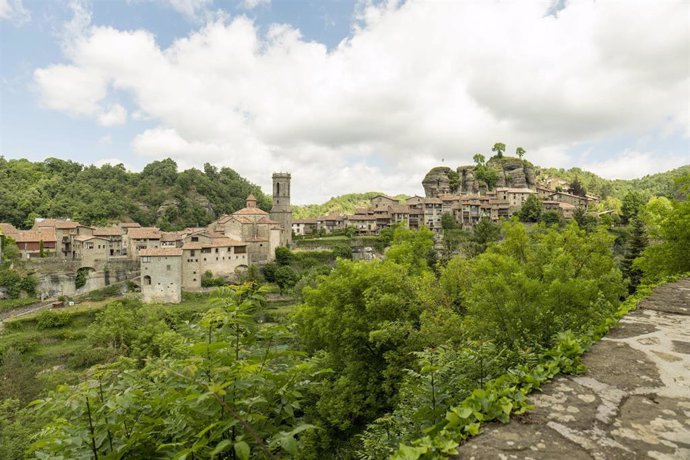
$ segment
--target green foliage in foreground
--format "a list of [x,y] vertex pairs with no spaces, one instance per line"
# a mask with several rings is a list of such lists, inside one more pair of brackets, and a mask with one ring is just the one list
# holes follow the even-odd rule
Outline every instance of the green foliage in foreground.
[[[271,458],[298,454],[300,433],[313,428],[300,422],[301,388],[309,384],[313,369],[308,363],[296,365],[300,355],[276,349],[274,339],[287,333],[283,328],[259,329],[253,317],[264,302],[260,292],[248,285],[232,289],[222,287],[216,296],[217,307],[206,312],[201,320],[177,331],[161,331],[156,341],[161,349],[139,366],[129,358],[121,358],[111,365],[94,368],[85,381],[76,386],[60,386],[47,397],[32,403],[33,410],[52,420],[41,432],[30,451],[38,458],[124,458],[149,458],[155,452],[157,457],[193,458],[209,458],[234,452],[233,458]],[[95,334],[111,336],[112,346],[119,347],[124,343],[125,324],[134,325],[125,308],[110,312],[117,317],[101,323],[110,327],[112,332]]]
[[639,258],[633,262],[633,268],[643,271],[643,280],[648,282],[679,273],[690,271],[690,173],[677,181],[678,194],[682,195],[684,199],[664,203],[657,200],[650,201],[646,207],[641,210],[642,215],[649,230],[649,235],[654,241],[644,250]]
[[667,278],[655,285],[647,285],[640,287],[635,295],[630,297],[615,311],[582,333],[576,335],[570,331],[559,334],[551,348],[539,354],[534,365],[520,365],[491,381],[483,388],[477,389],[459,404],[449,409],[443,421],[435,425],[422,437],[400,445],[391,458],[395,460],[406,460],[452,458],[457,456],[457,449],[461,441],[479,434],[482,423],[497,421],[507,423],[512,415],[518,415],[532,408],[527,402],[528,394],[561,373],[572,374],[582,373],[584,369],[580,358],[594,343],[602,338],[625,315],[636,308],[640,301],[650,295],[655,286],[676,280],[690,275],[686,273]]

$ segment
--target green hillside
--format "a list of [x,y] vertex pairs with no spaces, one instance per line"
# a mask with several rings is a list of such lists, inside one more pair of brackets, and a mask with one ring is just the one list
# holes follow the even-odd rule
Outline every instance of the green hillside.
[[[332,213],[347,214],[353,214],[357,208],[365,208],[369,207],[371,199],[383,193],[377,192],[368,192],[364,193],[355,193],[342,195],[333,197],[323,204],[312,204],[292,207],[294,219],[312,218]],[[394,197],[402,201],[410,196],[401,194]]]
[[243,208],[249,192],[257,197],[259,207],[266,210],[270,208],[270,198],[264,195],[259,187],[251,183],[229,168],[219,168],[205,163],[203,171],[194,169],[179,172],[176,163],[170,159],[149,163],[141,173],[128,172],[122,165],[87,166],[75,162],[51,158],[41,162],[33,162],[23,159],[10,161],[0,156],[0,222],[8,222],[18,227],[31,227],[35,217],[56,218],[71,218],[87,225],[132,220],[144,225],[156,225],[166,230],[206,225],[219,216]]
[[594,173],[577,168],[564,169],[550,168],[537,168],[537,179],[541,183],[549,179],[560,179],[570,183],[576,178],[582,183],[588,193],[601,196],[603,198],[613,197],[621,199],[629,192],[636,191],[648,196],[670,196],[674,190],[674,182],[677,178],[690,173],[690,164],[664,172],[645,176],[639,179],[625,180],[613,180],[601,178]]

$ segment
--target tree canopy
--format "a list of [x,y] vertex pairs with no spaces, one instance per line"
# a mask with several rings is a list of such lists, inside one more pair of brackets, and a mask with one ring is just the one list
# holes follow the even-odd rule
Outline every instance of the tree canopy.
[[178,171],[177,164],[171,159],[155,161],[145,166],[141,173],[128,172],[123,165],[84,165],[71,161],[49,158],[41,162],[31,162],[24,159],[9,161],[0,156],[0,222],[7,222],[19,227],[30,228],[36,217],[53,218],[70,218],[87,225],[133,220],[143,225],[156,225],[165,230],[173,230],[193,226],[203,226],[225,213],[231,213],[245,206],[245,199],[251,192],[257,197],[259,207],[266,210],[270,209],[270,198],[263,194],[259,187],[249,182],[232,169],[225,167],[219,169],[209,164],[204,164],[204,170],[192,169]]

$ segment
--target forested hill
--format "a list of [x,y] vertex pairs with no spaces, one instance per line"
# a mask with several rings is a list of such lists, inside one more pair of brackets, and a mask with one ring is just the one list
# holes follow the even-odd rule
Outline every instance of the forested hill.
[[222,214],[233,212],[244,207],[246,198],[251,192],[255,195],[261,208],[268,211],[271,204],[270,199],[260,189],[229,168],[217,168],[209,164],[204,164],[204,170],[192,169],[179,172],[176,163],[170,159],[149,163],[141,173],[128,172],[123,165],[86,166],[75,162],[51,158],[41,162],[32,162],[24,159],[8,160],[0,156],[0,222],[8,222],[20,228],[30,227],[36,217],[70,218],[88,225],[133,220],[145,226],[155,225],[167,230],[206,225]]
[[669,196],[674,192],[674,180],[690,173],[690,165],[685,165],[665,172],[645,176],[639,179],[623,180],[619,179],[613,180],[601,178],[594,173],[577,168],[566,169],[546,168],[537,168],[537,174],[538,182],[543,183],[551,179],[560,179],[570,184],[576,177],[584,187],[587,193],[597,195],[603,198],[612,197],[623,199],[626,194],[633,191],[649,196]]
[[[370,200],[375,197],[383,194],[379,192],[368,192],[364,193],[356,193],[346,194],[330,198],[328,201],[322,204],[312,204],[292,207],[294,219],[312,218],[333,213],[344,214],[354,214],[355,210],[359,208],[366,208],[370,206]],[[408,199],[408,195],[398,195],[394,197],[400,200]]]

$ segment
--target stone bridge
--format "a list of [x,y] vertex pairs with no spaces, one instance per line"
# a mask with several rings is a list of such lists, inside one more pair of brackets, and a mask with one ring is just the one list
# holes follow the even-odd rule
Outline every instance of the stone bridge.
[[690,459],[690,278],[658,288],[604,338],[583,357],[587,370],[583,376],[560,376],[542,388],[542,392],[529,398],[536,408],[526,414],[514,418],[508,425],[491,424],[482,429],[482,433],[459,448],[459,459]]

